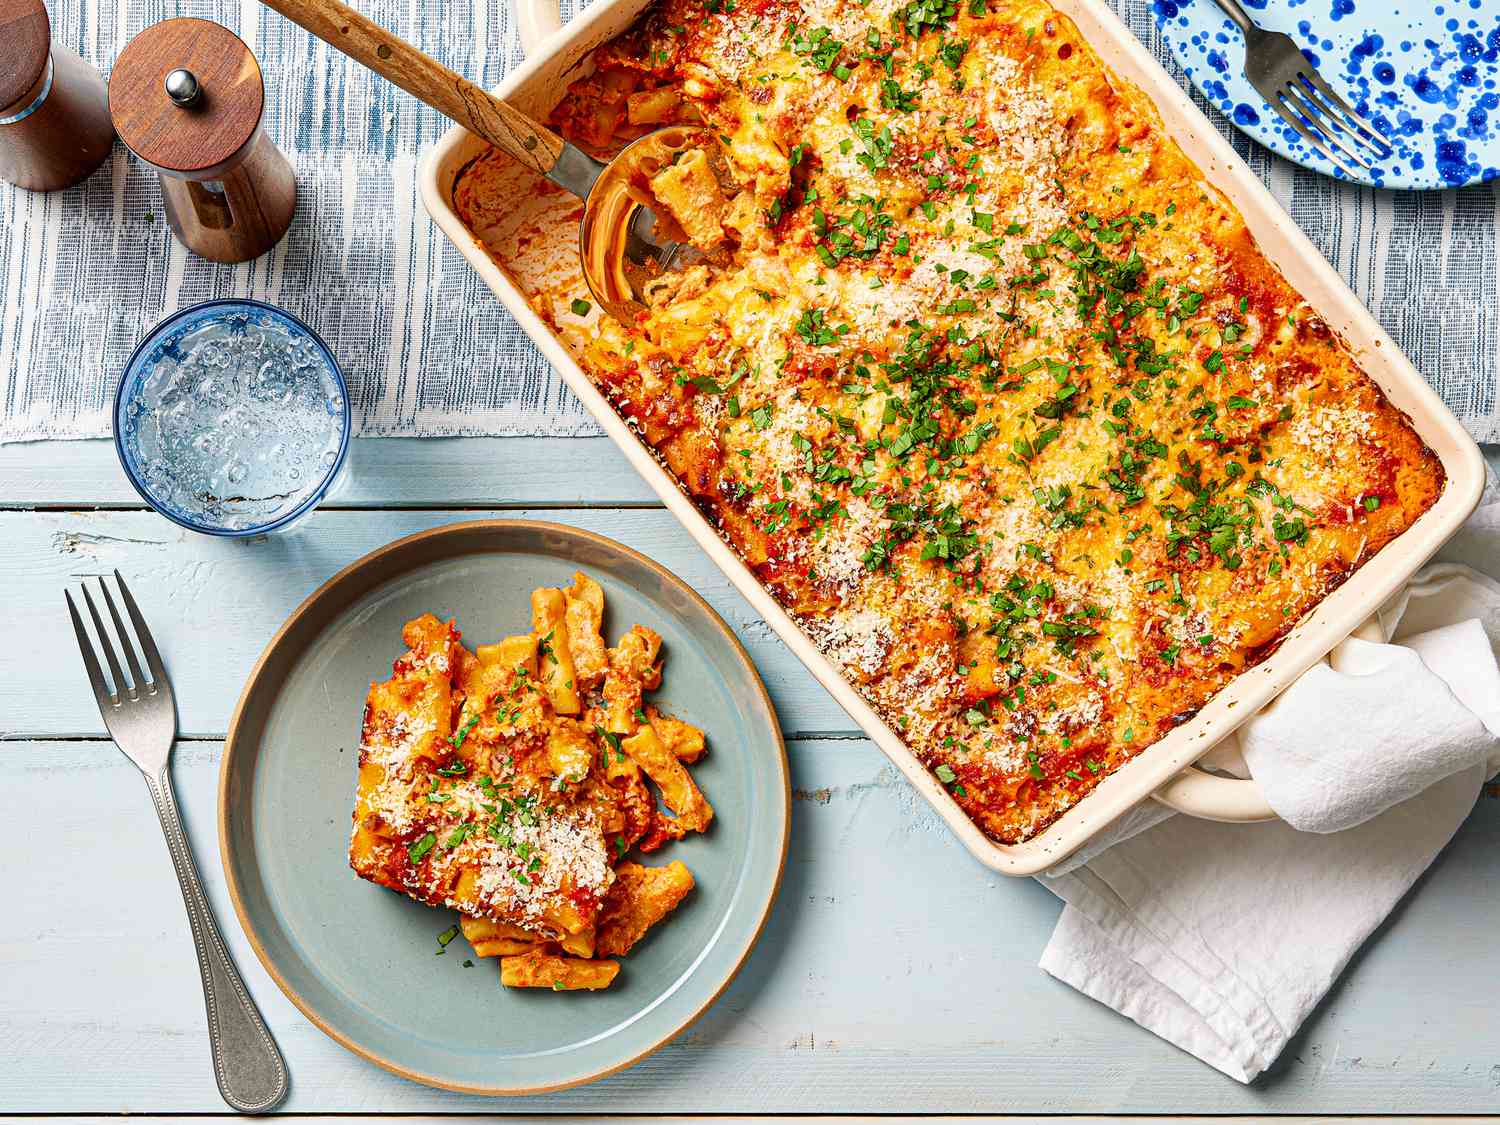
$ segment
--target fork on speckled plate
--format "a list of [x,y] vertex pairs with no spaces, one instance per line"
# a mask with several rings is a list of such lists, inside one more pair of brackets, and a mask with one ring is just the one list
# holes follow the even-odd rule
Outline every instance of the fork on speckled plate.
[[1343,173],[1352,178],[1356,175],[1345,161],[1352,161],[1367,169],[1373,169],[1372,160],[1384,160],[1392,154],[1392,146],[1373,124],[1360,115],[1322,78],[1292,38],[1283,33],[1266,30],[1254,22],[1236,0],[1214,0],[1221,10],[1239,27],[1246,40],[1245,76],[1258,93],[1299,135]]

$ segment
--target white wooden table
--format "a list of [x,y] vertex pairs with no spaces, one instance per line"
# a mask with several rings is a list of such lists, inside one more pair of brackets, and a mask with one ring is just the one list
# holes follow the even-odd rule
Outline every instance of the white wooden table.
[[[356,441],[349,486],[294,534],[234,543],[188,534],[142,508],[105,442],[0,447],[0,575],[8,625],[0,687],[0,871],[0,1112],[223,1114],[209,1066],[202,1003],[185,917],[140,778],[108,741],[85,683],[60,594],[65,583],[118,567],[130,580],[175,678],[182,735],[173,767],[189,830],[228,940],[287,1057],[294,1084],[283,1110],[300,1113],[968,1113],[1485,1112],[1500,1109],[1500,1022],[1493,950],[1500,923],[1500,800],[1482,800],[1445,854],[1364,952],[1272,1072],[1247,1089],[1045,976],[1035,966],[1060,907],[1041,885],[994,876],[972,861],[690,541],[604,439]],[[215,828],[214,783],[225,724],[251,662],[290,609],[339,567],[406,532],[501,511],[580,525],[618,538],[667,564],[702,591],[745,640],[771,689],[788,738],[796,796],[789,866],[772,922],[732,989],[678,1041],[617,1077],[577,1090],[502,1103],[432,1090],[392,1077],[327,1040],[282,997],[246,946],[224,895]]]

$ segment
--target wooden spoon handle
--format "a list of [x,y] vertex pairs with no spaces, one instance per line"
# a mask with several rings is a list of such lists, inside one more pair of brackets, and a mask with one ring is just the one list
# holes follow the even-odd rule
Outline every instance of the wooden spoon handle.
[[268,6],[492,144],[544,176],[551,171],[563,149],[564,141],[550,130],[396,36],[339,0],[262,0]]

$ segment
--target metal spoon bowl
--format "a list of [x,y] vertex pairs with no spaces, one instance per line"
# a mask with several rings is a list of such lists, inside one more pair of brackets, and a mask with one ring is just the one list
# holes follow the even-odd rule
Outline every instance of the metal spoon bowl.
[[649,193],[643,186],[655,171],[670,164],[674,156],[692,145],[695,129],[683,126],[666,126],[633,141],[607,164],[595,163],[599,169],[587,192],[578,238],[584,278],[596,300],[614,317],[629,325],[646,305],[648,288],[666,274],[694,264],[704,256],[699,250],[679,238],[670,220],[664,222],[649,204]]

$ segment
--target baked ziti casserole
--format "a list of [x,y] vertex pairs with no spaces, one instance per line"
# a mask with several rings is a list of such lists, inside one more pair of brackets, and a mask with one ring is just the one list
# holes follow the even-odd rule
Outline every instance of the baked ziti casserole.
[[1108,71],[1071,22],[1038,0],[661,0],[627,34],[595,51],[593,72],[572,86],[551,120],[570,139],[603,154],[662,124],[681,125],[685,143],[639,186],[700,259],[656,283],[648,308],[624,325],[595,308],[575,266],[579,203],[546,183],[519,227],[513,165],[497,152],[476,159],[455,188],[456,208],[604,392],[802,628],[991,838],[1010,844],[1032,837],[1129,759],[1195,714],[1226,683],[1270,653],[1296,622],[1435,502],[1445,483],[1438,459],[1257,247],[1240,216],[1167,136],[1150,101]]
[[[608,988],[620,968],[615,960],[685,899],[695,882],[683,862],[648,867],[626,857],[707,828],[714,813],[685,766],[705,753],[703,732],[657,711],[642,695],[661,683],[660,636],[637,624],[608,649],[601,634],[605,599],[599,584],[580,572],[568,588],[538,588],[531,596],[532,631],[468,650],[455,624],[428,614],[407,623],[401,636],[408,650],[394,662],[392,679],[370,685],[364,717],[349,862],[359,876],[425,903],[460,910],[460,925],[439,938],[441,949],[461,930],[479,957],[499,957],[503,985],[563,990]],[[672,815],[661,810],[649,780]]]

